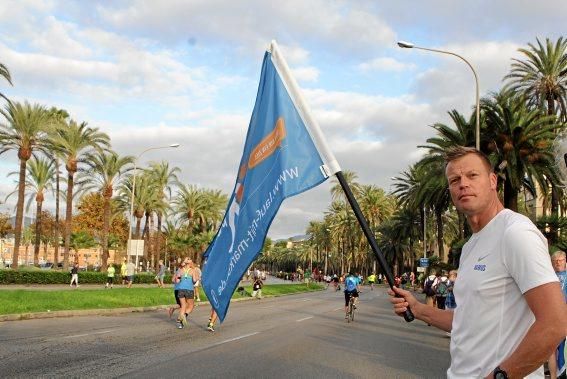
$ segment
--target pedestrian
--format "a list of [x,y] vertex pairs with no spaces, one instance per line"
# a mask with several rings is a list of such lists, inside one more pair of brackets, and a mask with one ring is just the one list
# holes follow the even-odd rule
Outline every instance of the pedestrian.
[[256,277],[253,283],[253,288],[252,297],[255,298],[262,299],[262,292],[263,282],[261,278],[260,277]]
[[136,267],[134,263],[130,261],[126,264],[126,274],[127,288],[131,288],[132,284],[134,280],[135,270],[136,272]]
[[379,273],[378,276],[378,280],[377,278],[378,284],[382,284],[383,278],[383,277],[382,273]]
[[[199,279],[200,280],[196,280],[194,284],[194,300],[197,302],[201,302],[199,287],[200,289],[201,280]],[[195,270],[197,273],[199,278],[200,278],[202,273],[199,265],[197,265],[195,266]]]
[[122,281],[122,285],[126,285],[128,281],[127,280],[127,260],[128,259],[124,258],[122,264],[121,263],[120,273]]
[[155,277],[156,282],[157,280],[158,288],[162,288],[165,286],[164,285],[163,281],[165,276],[166,268],[162,260],[159,260],[159,264],[158,262],[159,267],[157,275]]
[[113,284],[115,273],[115,267],[112,265],[108,265],[107,272],[107,281],[105,287],[105,288],[109,288],[111,289],[113,288]]
[[410,273],[410,284],[412,288],[412,290],[416,291],[415,290],[415,285],[416,277],[414,272],[412,270]]
[[458,147],[447,151],[445,171],[452,200],[457,210],[463,213],[473,234],[463,247],[459,264],[459,279],[453,287],[458,306],[453,310],[443,310],[427,306],[419,302],[410,292],[395,288],[389,291],[395,313],[401,316],[409,307],[416,318],[452,334],[450,345],[451,363],[447,373],[447,378],[522,378],[533,372],[535,377],[544,378],[543,365],[561,340],[565,340],[565,300],[550,261],[545,237],[527,217],[505,208],[499,200],[497,177],[487,157],[475,148]]
[[[567,357],[567,353],[565,347],[566,343],[566,339],[563,339],[552,354],[548,361],[549,374],[551,379],[557,379],[555,378],[565,379],[567,376],[567,367],[566,363]],[[551,261],[555,272],[560,282],[565,301],[567,302],[567,272],[566,253],[563,251],[557,251],[551,255]]]
[[78,286],[79,288],[78,274],[79,270],[79,266],[78,262],[75,262],[71,270],[71,278],[70,287],[72,287],[74,283],[77,289]]

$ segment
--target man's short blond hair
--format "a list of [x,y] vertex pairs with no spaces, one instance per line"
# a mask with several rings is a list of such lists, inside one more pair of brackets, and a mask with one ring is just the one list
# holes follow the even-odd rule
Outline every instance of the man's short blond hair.
[[487,156],[487,155],[473,147],[455,146],[446,150],[444,155],[445,161],[445,167],[451,162],[458,159],[463,157],[469,154],[473,154],[479,157],[483,162],[486,167],[490,172],[495,172],[490,161]]

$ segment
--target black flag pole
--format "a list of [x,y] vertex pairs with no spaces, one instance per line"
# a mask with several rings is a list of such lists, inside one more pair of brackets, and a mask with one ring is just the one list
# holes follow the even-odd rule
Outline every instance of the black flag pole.
[[[341,171],[335,172],[335,174],[345,194],[368,241],[388,282],[389,286],[393,289],[394,279],[392,272],[383,254],[379,248],[375,239],[374,235],[370,229],[366,220],[363,215],[357,202]],[[414,315],[408,307],[403,316],[406,321],[410,322],[414,320]]]

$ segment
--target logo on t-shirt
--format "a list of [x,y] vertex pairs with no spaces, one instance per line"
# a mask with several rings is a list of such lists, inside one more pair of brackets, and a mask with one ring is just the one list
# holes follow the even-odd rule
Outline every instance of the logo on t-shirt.
[[486,265],[482,264],[478,264],[474,266],[474,270],[481,271],[485,271],[486,269]]

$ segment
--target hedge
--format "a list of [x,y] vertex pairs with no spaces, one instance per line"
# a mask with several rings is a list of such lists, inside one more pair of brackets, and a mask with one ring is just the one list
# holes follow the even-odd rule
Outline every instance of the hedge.
[[[71,277],[71,273],[53,270],[20,270],[4,269],[0,271],[0,284],[69,284]],[[106,283],[107,277],[106,273],[101,272],[79,271],[79,284],[102,284]],[[135,274],[133,283],[138,284],[151,284],[155,282],[155,274],[148,273]],[[166,275],[164,282],[171,283],[171,275]],[[121,280],[119,273],[114,277],[117,282]]]

